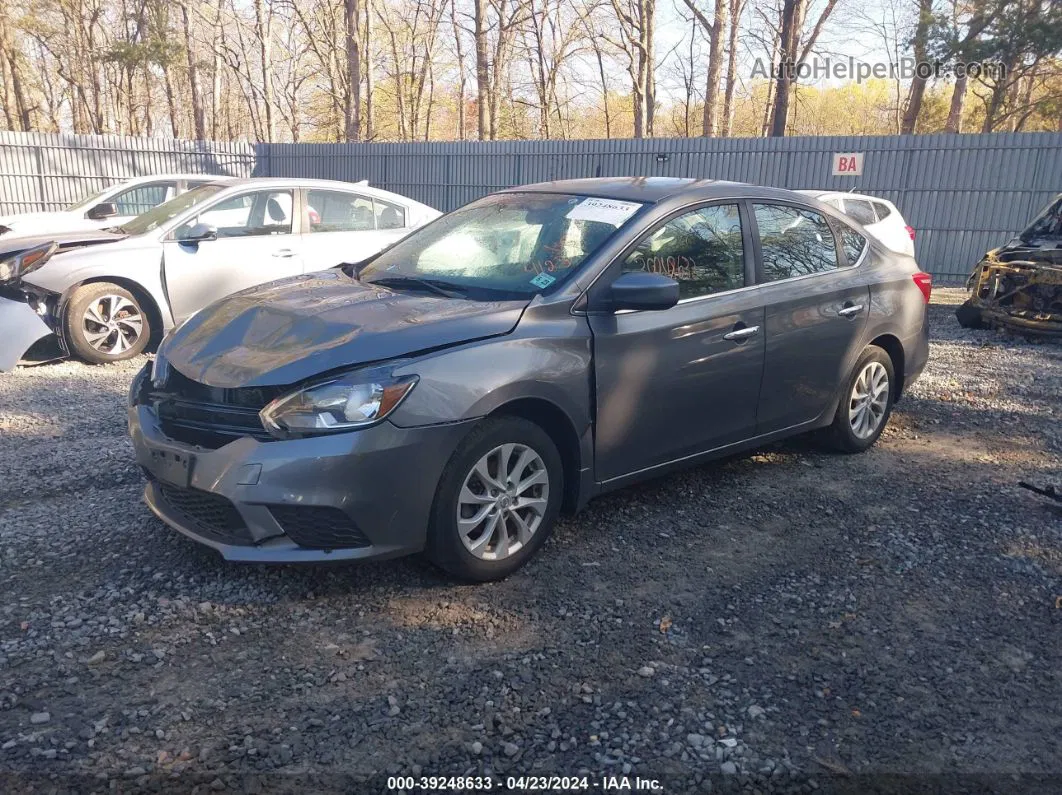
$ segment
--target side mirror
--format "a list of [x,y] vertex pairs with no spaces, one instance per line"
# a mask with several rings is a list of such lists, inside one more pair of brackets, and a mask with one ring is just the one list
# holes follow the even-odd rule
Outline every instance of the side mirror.
[[86,215],[90,220],[103,220],[107,218],[113,217],[118,215],[118,210],[116,204],[112,202],[102,202],[89,209]]
[[217,228],[211,225],[204,223],[196,223],[191,227],[179,232],[177,236],[180,243],[195,243],[216,240],[218,236]]
[[609,311],[628,310],[664,310],[675,306],[679,299],[679,284],[674,280],[661,274],[645,272],[629,272],[621,275],[610,286],[604,309]]

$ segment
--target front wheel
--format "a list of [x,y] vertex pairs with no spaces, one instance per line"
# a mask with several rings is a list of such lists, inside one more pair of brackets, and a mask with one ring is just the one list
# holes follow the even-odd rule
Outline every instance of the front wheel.
[[894,398],[894,370],[891,358],[884,350],[876,346],[868,346],[860,356],[848,379],[832,424],[827,431],[826,437],[832,447],[840,451],[852,453],[865,451],[875,443],[881,434],[890,416]]
[[459,445],[445,468],[437,490],[429,532],[427,551],[429,558],[443,569],[463,579],[481,581],[502,579],[518,569],[544,544],[556,520],[563,496],[563,467],[556,445],[543,429],[530,421],[515,417],[499,417],[484,419]]
[[130,359],[143,352],[149,342],[152,330],[148,316],[138,299],[128,290],[113,283],[97,282],[78,287],[67,302],[63,320],[65,338],[73,354],[90,363],[99,364]]

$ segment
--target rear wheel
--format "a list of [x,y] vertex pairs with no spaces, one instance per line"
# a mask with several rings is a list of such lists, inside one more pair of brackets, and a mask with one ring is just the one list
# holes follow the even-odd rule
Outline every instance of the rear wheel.
[[440,567],[461,578],[476,581],[486,581],[504,578],[519,568],[546,542],[558,515],[563,493],[563,467],[556,445],[544,430],[530,421],[515,417],[487,418],[462,441],[447,464],[437,490],[429,532],[427,554]]
[[826,438],[833,448],[843,452],[863,452],[874,444],[880,436],[890,416],[894,398],[894,371],[892,361],[887,352],[876,346],[868,346],[858,359],[848,380],[832,424],[827,431]]
[[64,336],[73,354],[87,362],[98,364],[129,359],[141,354],[150,340],[152,330],[148,315],[134,294],[114,283],[98,282],[77,287],[67,303],[64,318]]

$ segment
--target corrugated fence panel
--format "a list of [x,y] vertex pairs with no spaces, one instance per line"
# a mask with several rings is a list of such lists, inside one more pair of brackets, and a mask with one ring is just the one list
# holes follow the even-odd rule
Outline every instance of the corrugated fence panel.
[[130,177],[163,173],[193,173],[250,176],[257,162],[256,147],[250,144],[183,141],[126,137],[4,132],[0,130],[0,214],[62,209],[116,182]]
[[[1062,134],[1046,133],[761,139],[685,139],[389,143],[381,144],[258,144],[197,142],[123,137],[0,132],[0,214],[61,208],[120,179],[155,173],[190,173],[327,178],[353,182],[363,180],[448,211],[500,188],[554,179],[628,175],[715,178],[784,187],[859,191],[892,199],[918,233],[916,248],[920,264],[942,281],[960,281],[985,250],[1002,243],[1025,226],[1035,213],[1062,189]],[[858,177],[831,176],[832,155],[841,152],[864,152],[864,174]]]

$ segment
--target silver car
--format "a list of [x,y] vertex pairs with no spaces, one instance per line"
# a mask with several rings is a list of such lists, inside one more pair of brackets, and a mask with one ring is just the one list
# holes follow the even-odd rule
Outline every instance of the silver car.
[[122,224],[188,190],[216,179],[213,175],[193,174],[157,174],[122,181],[92,193],[60,210],[41,211],[17,213],[0,216],[0,237],[7,238],[18,236],[50,234],[61,232],[100,229]]
[[410,199],[360,183],[285,179],[219,179],[188,191],[122,225],[113,228],[30,238],[4,239],[0,246],[0,371],[11,369],[34,343],[55,333],[65,351],[89,362],[102,363],[130,358],[142,352],[149,342],[205,306],[229,294],[269,281],[366,259],[439,215],[438,211]]

